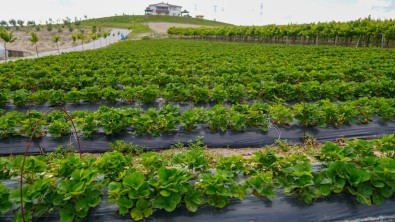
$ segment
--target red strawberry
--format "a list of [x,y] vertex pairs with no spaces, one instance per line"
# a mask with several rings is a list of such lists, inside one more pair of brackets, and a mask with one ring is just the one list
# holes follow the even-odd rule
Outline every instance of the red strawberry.
[[43,138],[43,135],[41,134],[39,134],[38,138],[41,139]]
[[290,123],[285,123],[284,125],[288,127],[292,126],[291,125]]

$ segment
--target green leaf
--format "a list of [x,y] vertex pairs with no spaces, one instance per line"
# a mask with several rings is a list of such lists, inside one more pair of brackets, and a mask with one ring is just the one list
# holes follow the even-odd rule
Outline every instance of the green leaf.
[[394,192],[393,188],[389,186],[385,186],[385,187],[378,189],[378,190],[380,194],[381,195],[386,198],[390,198],[394,193]]
[[167,190],[161,190],[160,193],[161,196],[166,197],[170,196],[171,194],[171,192]]
[[118,210],[119,214],[123,216],[124,215],[128,213],[129,213],[129,209],[127,207],[121,206],[120,206]]
[[128,174],[124,177],[123,182],[124,186],[128,187],[132,187],[133,189],[138,190],[143,184],[145,180],[145,177],[143,173],[139,172],[134,172],[130,174]]
[[386,185],[382,182],[380,181],[375,181],[374,180],[373,185],[378,188],[382,188]]
[[134,204],[133,200],[126,198],[128,197],[122,196],[116,201],[116,204],[121,207],[130,208],[132,208]]
[[376,205],[381,205],[385,200],[385,198],[378,193],[374,193],[372,197],[373,203]]
[[144,217],[144,215],[141,209],[137,208],[134,208],[130,213],[131,216],[133,220],[142,220]]
[[199,191],[191,191],[185,194],[184,200],[187,208],[190,212],[196,212],[199,206],[205,203],[205,198],[204,200],[203,192]]
[[72,191],[71,189],[70,194],[76,196],[80,195],[85,192],[85,183],[84,181],[80,181],[76,183],[74,181],[74,183],[72,186]]
[[74,217],[73,213],[66,209],[60,209],[60,221],[63,222],[73,222],[74,218]]
[[180,202],[181,200],[181,195],[177,193],[172,193],[170,196],[166,197],[158,196],[160,197],[155,198],[154,202],[153,203],[153,207],[166,210],[167,212],[171,212],[174,211],[174,210]]

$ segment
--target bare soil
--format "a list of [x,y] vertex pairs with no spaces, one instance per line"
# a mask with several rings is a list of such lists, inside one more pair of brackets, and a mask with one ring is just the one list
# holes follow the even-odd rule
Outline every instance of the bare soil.
[[[38,35],[40,39],[37,43],[37,47],[39,52],[55,51],[57,48],[56,44],[52,42],[52,36],[56,35],[60,35],[60,40],[58,43],[59,49],[63,49],[70,48],[74,47],[74,42],[72,41],[71,34],[78,33],[82,30],[87,34],[90,30],[84,29],[74,29],[71,33],[67,28],[59,29],[54,28],[51,32],[44,28],[38,31],[32,27],[25,27],[15,31],[15,28],[12,28],[8,31],[13,31],[13,35],[17,38],[15,42],[7,44],[7,49],[27,52],[33,55],[36,53],[35,45],[32,44],[30,40],[30,33],[34,32]],[[81,45],[79,39],[76,43],[76,45]],[[103,29],[102,31],[108,31]],[[3,44],[3,42],[0,43]]]

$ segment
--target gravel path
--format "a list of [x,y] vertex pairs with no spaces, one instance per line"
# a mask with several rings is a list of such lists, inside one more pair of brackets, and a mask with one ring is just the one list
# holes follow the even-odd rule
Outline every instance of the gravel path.
[[171,27],[200,27],[200,25],[187,24],[173,23],[157,22],[159,23],[148,23],[149,28],[153,30],[155,32],[159,34],[166,34],[168,29]]

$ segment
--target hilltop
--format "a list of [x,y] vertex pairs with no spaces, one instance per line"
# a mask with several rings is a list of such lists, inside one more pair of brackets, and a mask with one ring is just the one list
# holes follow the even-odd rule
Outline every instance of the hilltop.
[[202,26],[228,26],[233,24],[224,23],[210,20],[188,17],[167,16],[145,15],[122,15],[120,16],[104,17],[102,18],[90,19],[82,21],[82,25],[89,26],[105,27],[118,28],[130,28],[132,24],[136,24],[136,23],[140,24],[157,23],[171,23],[186,24]]

